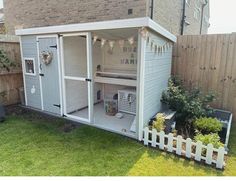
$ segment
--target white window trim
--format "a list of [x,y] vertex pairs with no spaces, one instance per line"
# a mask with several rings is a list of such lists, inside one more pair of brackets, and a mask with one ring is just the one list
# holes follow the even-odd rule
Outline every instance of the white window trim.
[[[36,76],[35,62],[35,58],[31,58],[25,57],[23,58],[24,66],[24,74],[27,75],[32,76]],[[34,73],[27,73],[26,70],[26,66],[25,61],[27,60],[32,60],[33,61]]]

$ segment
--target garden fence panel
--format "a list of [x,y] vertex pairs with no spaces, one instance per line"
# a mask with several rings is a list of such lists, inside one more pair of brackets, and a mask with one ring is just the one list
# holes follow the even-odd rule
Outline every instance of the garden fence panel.
[[19,37],[7,35],[0,35],[0,49],[4,51],[9,59],[10,61],[15,62],[16,67],[13,67],[9,73],[5,68],[1,68],[3,66],[0,66],[0,99],[0,103],[7,105],[15,104],[19,102],[20,102],[19,88],[23,87],[23,81],[22,72],[21,61],[20,46],[18,38]]
[[[205,93],[211,92],[215,92],[217,96],[217,100],[212,103],[215,108],[227,110],[231,112],[236,116],[236,47],[236,32],[231,34],[203,35],[190,35],[178,36],[177,43],[174,45],[173,56],[172,75],[177,76],[183,80],[183,83],[186,88],[191,89],[195,87],[199,87]],[[234,117],[234,121],[236,121]]]

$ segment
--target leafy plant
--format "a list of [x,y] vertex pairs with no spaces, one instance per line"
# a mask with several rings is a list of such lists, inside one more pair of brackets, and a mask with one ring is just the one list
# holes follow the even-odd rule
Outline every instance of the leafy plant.
[[215,118],[211,118],[201,117],[203,118],[196,119],[193,123],[194,128],[198,131],[203,134],[216,133],[220,132],[222,130],[222,126],[223,126],[221,122]]
[[12,67],[16,67],[16,63],[10,60],[6,54],[6,52],[0,49],[0,69],[2,68],[8,71],[9,73]]
[[154,122],[153,123],[153,128],[157,130],[159,132],[164,130],[165,128],[165,118],[164,114],[160,113],[159,112],[156,116],[156,118]]
[[211,93],[206,95],[202,94],[202,92],[198,89],[193,89],[189,91],[185,90],[183,86],[182,87],[182,82],[176,78],[171,78],[169,81],[169,85],[167,90],[163,92],[161,101],[169,106],[169,108],[177,112],[177,120],[181,120],[184,124],[191,123],[194,119],[207,116],[211,114],[213,110],[209,105],[209,103],[213,101],[215,98],[214,94]]
[[197,134],[194,138],[195,141],[198,142],[196,141],[200,141],[205,145],[212,144],[214,148],[224,147],[224,144],[220,142],[220,138],[218,134],[214,133],[215,134],[207,134],[205,135],[201,134]]

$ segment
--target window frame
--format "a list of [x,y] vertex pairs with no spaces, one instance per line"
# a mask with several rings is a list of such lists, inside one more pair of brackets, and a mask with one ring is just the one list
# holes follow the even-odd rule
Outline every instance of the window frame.
[[[35,60],[35,58],[31,58],[25,57],[23,59],[24,70],[24,74],[27,75],[32,76],[36,76]],[[34,73],[28,73],[26,69],[26,60],[29,60],[33,61],[33,65]]]

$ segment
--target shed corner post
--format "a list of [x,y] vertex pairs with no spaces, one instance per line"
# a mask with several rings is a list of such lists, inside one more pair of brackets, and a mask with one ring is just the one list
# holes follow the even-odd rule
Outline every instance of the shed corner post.
[[94,84],[93,75],[93,60],[92,53],[93,49],[92,40],[92,34],[93,33],[89,32],[87,34],[87,65],[88,79],[90,79],[93,81],[89,82],[88,81],[88,86],[89,94],[88,98],[89,106],[89,122],[92,124],[94,124],[94,105],[93,100],[94,102],[93,91],[93,82]]
[[26,84],[25,71],[25,64],[24,60],[23,49],[22,37],[21,35],[19,39],[20,45],[20,50],[21,56],[21,60],[22,66],[21,64],[22,68],[23,82],[24,86],[23,84],[24,90],[25,102],[25,106],[28,106],[27,92],[26,88]]
[[137,90],[138,99],[137,110],[138,110],[137,115],[138,119],[138,123],[136,127],[138,134],[138,140],[141,141],[143,140],[143,136],[144,120],[143,121],[144,115],[143,117],[144,113],[144,82],[145,66],[145,62],[144,64],[145,58],[146,42],[146,38],[142,36],[140,32],[138,34],[138,70],[137,83],[138,81]]

